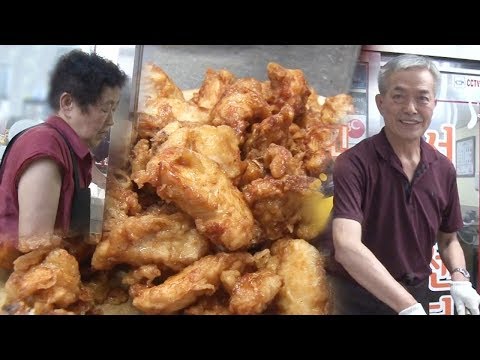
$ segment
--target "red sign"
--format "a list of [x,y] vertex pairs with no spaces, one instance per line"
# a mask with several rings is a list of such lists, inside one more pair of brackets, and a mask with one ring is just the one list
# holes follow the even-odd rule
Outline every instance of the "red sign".
[[348,134],[349,138],[352,138],[357,139],[361,137],[365,134],[365,127],[364,122],[357,118],[352,118],[348,123]]

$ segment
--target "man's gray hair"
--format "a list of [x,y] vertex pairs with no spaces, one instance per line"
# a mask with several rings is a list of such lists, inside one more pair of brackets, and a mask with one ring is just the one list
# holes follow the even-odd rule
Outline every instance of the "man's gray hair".
[[441,75],[438,69],[432,61],[426,57],[417,55],[405,54],[396,57],[387,62],[385,65],[381,67],[378,78],[378,87],[381,95],[387,91],[387,84],[388,80],[393,73],[404,70],[413,69],[427,69],[433,75],[434,81],[434,87],[435,95],[437,95],[440,89],[441,79]]

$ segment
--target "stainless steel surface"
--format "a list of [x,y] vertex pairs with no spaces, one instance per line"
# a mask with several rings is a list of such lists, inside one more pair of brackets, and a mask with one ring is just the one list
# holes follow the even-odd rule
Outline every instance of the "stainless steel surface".
[[[129,80],[122,90],[120,101],[119,105],[115,113],[114,125],[110,131],[110,139],[108,161],[108,166],[123,167],[128,159],[128,155],[132,125],[132,117],[129,112],[130,102],[130,96],[132,85],[132,79],[135,50],[135,46],[125,45],[96,45],[95,48],[96,53],[117,63],[122,70],[127,74]],[[92,194],[91,211],[90,231],[93,235],[102,233],[106,187],[105,183],[95,182],[97,194]],[[106,176],[106,170],[104,175]]]
[[220,69],[225,68],[238,77],[252,77],[262,80],[267,80],[267,74],[266,69],[268,62],[276,62],[287,68],[297,68],[303,70],[307,79],[320,95],[329,96],[348,92],[353,72],[361,47],[360,45],[214,45],[194,45],[190,46],[178,45],[145,45],[143,51],[142,63],[153,61],[161,67],[182,90],[195,89],[199,87],[203,81],[206,68]]

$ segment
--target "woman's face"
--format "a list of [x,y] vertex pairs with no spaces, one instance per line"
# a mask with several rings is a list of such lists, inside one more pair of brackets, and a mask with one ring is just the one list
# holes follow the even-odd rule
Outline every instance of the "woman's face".
[[71,114],[77,132],[80,138],[92,149],[97,146],[106,135],[113,124],[113,115],[118,105],[120,98],[121,89],[117,87],[113,88],[105,87],[96,105],[88,105],[86,112],[82,112],[78,106],[75,106]]

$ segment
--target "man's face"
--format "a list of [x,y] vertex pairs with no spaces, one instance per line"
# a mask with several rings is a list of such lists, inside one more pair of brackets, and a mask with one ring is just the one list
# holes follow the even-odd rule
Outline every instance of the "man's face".
[[387,133],[399,140],[404,141],[411,141],[420,139],[423,135],[430,125],[436,104],[433,75],[428,70],[422,69],[411,69],[393,73],[389,79],[386,92],[376,96],[376,102],[379,110],[384,119]]

